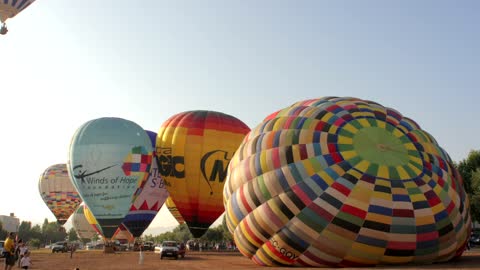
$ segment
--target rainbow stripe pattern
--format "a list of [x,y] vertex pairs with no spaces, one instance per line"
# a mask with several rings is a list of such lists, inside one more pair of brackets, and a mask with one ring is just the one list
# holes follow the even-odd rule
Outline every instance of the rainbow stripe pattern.
[[371,101],[352,98],[326,97],[297,102],[291,106],[273,113],[249,133],[231,160],[224,190],[224,202],[228,226],[240,251],[259,265],[278,266],[333,266],[337,267],[370,266],[381,264],[425,263],[442,262],[461,256],[471,231],[471,218],[469,212],[469,200],[464,190],[462,180],[451,159],[430,134],[422,130],[417,123],[394,110]]

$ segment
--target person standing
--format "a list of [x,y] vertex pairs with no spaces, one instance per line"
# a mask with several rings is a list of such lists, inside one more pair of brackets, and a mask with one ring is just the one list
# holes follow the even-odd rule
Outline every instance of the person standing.
[[10,232],[4,244],[5,260],[5,265],[4,269],[7,270],[11,270],[15,264],[15,258],[14,254],[15,250],[15,234],[14,232]]
[[18,254],[18,257],[16,256],[18,259],[18,266],[20,269],[21,265],[21,260],[25,254],[28,250],[28,246],[27,248],[25,241],[24,243],[22,239],[19,239],[17,243],[17,246],[15,250],[15,254],[19,253]]

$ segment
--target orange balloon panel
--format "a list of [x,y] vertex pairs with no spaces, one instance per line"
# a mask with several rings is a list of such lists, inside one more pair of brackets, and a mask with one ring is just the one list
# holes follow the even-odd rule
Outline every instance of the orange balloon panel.
[[172,116],[161,127],[157,136],[156,149],[159,171],[164,178],[169,192],[180,213],[183,217],[194,237],[200,237],[217,218],[224,212],[223,201],[223,190],[224,182],[227,172],[227,167],[230,160],[245,136],[250,130],[248,126],[237,118],[223,113],[211,111],[188,111]]

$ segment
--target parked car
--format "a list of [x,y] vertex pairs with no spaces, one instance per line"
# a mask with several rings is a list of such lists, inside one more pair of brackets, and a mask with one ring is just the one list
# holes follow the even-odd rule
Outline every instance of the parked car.
[[480,234],[478,233],[472,233],[469,239],[469,243],[472,247],[475,246],[479,246],[480,244]]
[[4,244],[5,241],[1,240],[3,241],[0,241],[0,258],[3,258]]
[[64,241],[60,241],[62,242],[57,242],[51,245],[52,254],[53,253],[60,252],[64,253],[69,251],[68,243]]
[[126,251],[128,246],[124,244],[121,243],[121,242],[117,240],[113,242],[113,246],[115,251]]
[[163,257],[173,257],[174,259],[178,259],[179,253],[178,243],[175,241],[164,241],[161,245],[156,247],[155,250],[156,253],[160,253],[160,259],[163,259]]
[[147,241],[144,243],[143,244],[142,250],[147,251],[154,251],[155,247],[154,243],[150,241]]

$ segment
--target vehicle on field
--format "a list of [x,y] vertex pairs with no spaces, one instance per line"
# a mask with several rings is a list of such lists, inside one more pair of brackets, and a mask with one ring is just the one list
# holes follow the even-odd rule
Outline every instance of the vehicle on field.
[[480,246],[480,233],[472,233],[469,239],[469,242],[470,246],[474,247],[476,246]]
[[0,258],[3,258],[4,257],[3,253],[4,249],[4,245],[5,241],[1,240],[0,243]]
[[150,241],[147,241],[143,243],[143,245],[142,250],[145,251],[154,251],[155,247],[154,243]]
[[67,242],[65,241],[59,241],[61,242],[57,242],[51,245],[50,247],[52,251],[52,253],[60,252],[64,253],[69,251],[69,247]]
[[165,257],[173,257],[174,259],[178,259],[179,255],[179,251],[178,244],[176,241],[163,241],[162,244],[156,247],[155,248],[155,253],[160,253],[160,259],[162,259]]

